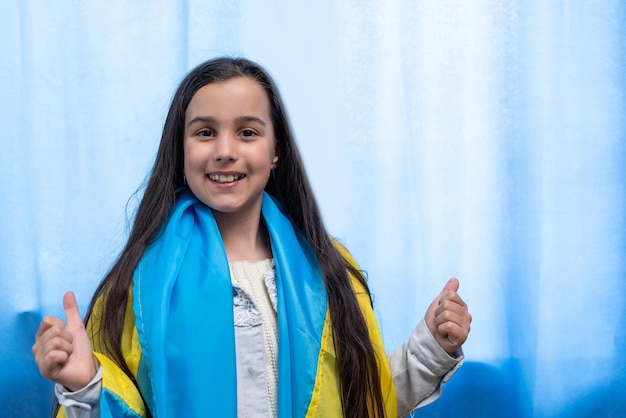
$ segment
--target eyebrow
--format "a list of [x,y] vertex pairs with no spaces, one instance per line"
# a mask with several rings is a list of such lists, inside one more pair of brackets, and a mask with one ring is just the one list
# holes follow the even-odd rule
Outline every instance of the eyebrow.
[[[235,123],[250,122],[255,122],[260,124],[264,127],[266,126],[266,122],[263,120],[255,116],[240,116],[235,119]],[[208,116],[198,116],[189,121],[187,125],[188,128],[194,124],[199,122],[210,123],[214,124],[218,122],[215,118]]]

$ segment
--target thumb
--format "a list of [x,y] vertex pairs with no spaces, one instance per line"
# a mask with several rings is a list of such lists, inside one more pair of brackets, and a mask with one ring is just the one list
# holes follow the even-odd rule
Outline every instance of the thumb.
[[93,378],[97,372],[97,366],[92,353],[92,348],[83,322],[81,318],[75,296],[73,292],[68,292],[64,294],[63,302],[66,318],[66,322],[65,329],[72,337],[70,341],[71,347],[67,352],[68,358],[63,364],[59,364],[59,369],[56,371],[54,381],[61,384],[72,391],[76,391],[86,386]]
[[63,304],[65,312],[66,318],[66,326],[77,326],[82,327],[83,323],[78,307],[74,293],[70,291],[70,292],[65,293],[63,300]]
[[457,292],[459,288],[459,283],[458,279],[454,278],[451,278],[446,284],[443,289],[441,293],[442,294],[448,291],[452,291]]

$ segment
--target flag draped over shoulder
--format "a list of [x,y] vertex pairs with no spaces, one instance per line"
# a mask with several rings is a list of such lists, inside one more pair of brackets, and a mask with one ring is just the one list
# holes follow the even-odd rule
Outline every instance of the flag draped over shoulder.
[[[145,252],[135,271],[122,344],[125,357],[140,390],[140,394],[131,379],[103,354],[95,353],[103,368],[103,392],[100,403],[101,417],[146,416],[146,406],[154,417],[201,416],[237,417],[237,387],[232,292],[228,262],[217,225],[210,209],[196,199],[190,191],[184,190],[178,194],[174,210],[160,234]],[[318,263],[308,244],[296,231],[270,195],[264,194],[262,214],[268,229],[276,271],[279,345],[278,417],[341,416],[340,392],[325,285]],[[353,279],[356,293],[370,330],[370,335],[377,355],[388,415],[394,418],[396,405],[395,394],[383,344],[367,294],[357,281]],[[96,330],[98,315],[94,315],[94,322],[87,327]],[[353,262],[346,250],[341,247],[342,254]],[[99,352],[99,345],[94,343],[94,351]],[[96,305],[94,314],[101,308]]]

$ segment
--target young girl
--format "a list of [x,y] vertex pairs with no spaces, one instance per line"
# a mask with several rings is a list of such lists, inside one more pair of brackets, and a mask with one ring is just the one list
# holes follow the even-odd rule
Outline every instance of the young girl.
[[463,357],[460,349],[468,334],[472,317],[457,292],[458,281],[451,279],[402,348],[387,356],[373,312],[367,282],[349,253],[326,232],[275,83],[259,65],[244,59],[219,58],[203,63],[188,74],[176,92],[166,119],[158,153],[125,248],[94,294],[83,325],[73,293],[64,295],[65,320],[45,316],[37,333],[33,351],[41,374],[55,382],[55,393],[61,406],[60,415],[71,417],[236,417],[388,417],[403,416],[438,397],[443,383],[458,369]]

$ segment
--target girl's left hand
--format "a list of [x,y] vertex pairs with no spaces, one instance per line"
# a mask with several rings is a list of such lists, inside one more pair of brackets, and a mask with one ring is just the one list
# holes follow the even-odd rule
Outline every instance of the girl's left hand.
[[428,328],[435,339],[444,350],[449,354],[455,353],[467,339],[470,329],[470,325],[472,318],[465,303],[457,293],[459,286],[459,281],[455,278],[451,278],[442,291],[430,305],[425,316],[425,321]]

